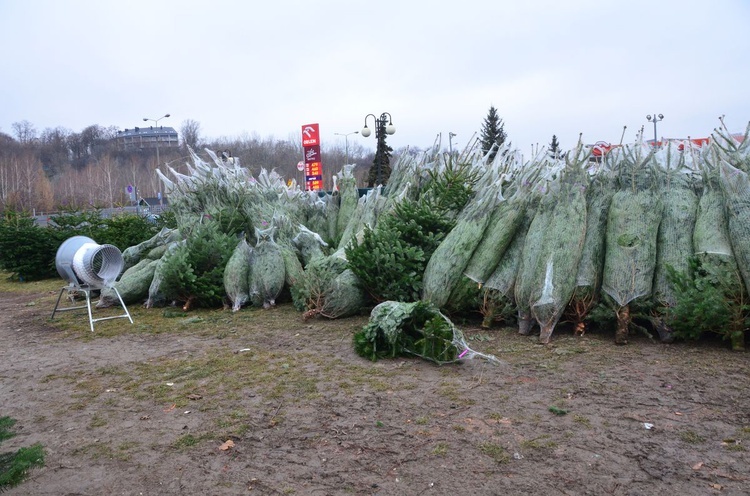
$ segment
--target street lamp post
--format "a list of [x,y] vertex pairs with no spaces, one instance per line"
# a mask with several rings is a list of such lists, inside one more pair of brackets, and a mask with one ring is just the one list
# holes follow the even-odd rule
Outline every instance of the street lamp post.
[[385,135],[393,135],[395,132],[395,127],[392,123],[392,116],[387,112],[383,112],[379,118],[372,114],[366,114],[364,121],[364,126],[360,133],[365,138],[371,136],[371,131],[367,125],[367,118],[372,116],[375,122],[376,137],[377,145],[375,159],[375,165],[377,168],[377,177],[375,185],[381,184],[381,177],[383,161],[387,161],[387,146],[385,142]]
[[449,132],[449,153],[452,157],[452,138],[456,136],[457,136],[457,134],[452,132]]
[[348,147],[348,136],[353,134],[357,134],[360,132],[358,131],[353,131],[355,132],[345,133],[334,133],[334,135],[340,136],[344,136],[345,138],[345,148],[346,164],[350,163],[349,162]]
[[[147,118],[143,118],[143,121],[153,121],[155,125],[153,126],[158,129],[156,129],[156,147],[157,169],[160,165],[159,146],[159,141],[158,124],[159,120],[170,117],[169,112],[163,116],[156,119]],[[159,199],[160,205],[162,202],[161,185],[161,181],[159,181]]]
[[[170,116],[169,112],[163,116],[159,118],[155,119],[147,118],[143,118],[143,121],[153,121],[155,124],[155,126],[153,127],[158,128],[158,121],[162,120],[162,119],[170,117]],[[158,129],[157,129],[156,134],[156,142],[157,164],[157,168],[160,164],[159,151],[159,140]]]
[[647,115],[647,119],[649,122],[653,122],[654,128],[654,145],[652,146],[656,147],[657,143],[657,122],[662,121],[665,115],[661,114],[654,114],[653,116],[651,115]]

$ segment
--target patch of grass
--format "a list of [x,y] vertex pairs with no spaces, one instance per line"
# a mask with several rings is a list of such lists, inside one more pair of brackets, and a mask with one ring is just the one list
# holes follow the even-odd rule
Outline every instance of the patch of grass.
[[446,456],[448,451],[448,444],[444,442],[439,442],[434,446],[432,450],[432,454],[436,456]]
[[89,426],[91,428],[95,428],[102,427],[106,426],[108,422],[107,421],[106,419],[101,417],[97,414],[95,414],[91,419]]
[[738,442],[735,442],[731,443],[723,443],[724,447],[727,451],[738,452],[742,452],[746,451],[745,447],[740,443]]
[[427,424],[429,420],[427,416],[420,416],[415,419],[415,424],[420,425],[425,425]]
[[110,375],[115,376],[120,376],[125,375],[125,371],[115,366],[110,365],[97,368],[95,372],[97,375],[104,376]]
[[579,414],[575,414],[573,417],[573,421],[587,428],[591,428],[591,422],[588,418],[584,416]]
[[97,442],[93,442],[78,447],[73,450],[72,454],[77,456],[80,455],[86,455],[95,460],[101,458],[116,459],[115,453],[110,445],[106,443]]
[[489,442],[486,442],[479,445],[479,451],[491,458],[498,464],[508,462],[511,458],[507,451],[503,447],[498,444]]
[[552,449],[557,447],[557,443],[549,439],[550,435],[543,435],[527,440],[521,441],[520,446],[525,449],[534,450],[543,450]]
[[184,449],[189,448],[195,446],[200,443],[201,439],[200,437],[197,437],[191,434],[185,434],[177,439],[174,443],[174,447],[178,449]]
[[368,368],[356,366],[357,367],[348,366],[348,374],[347,379],[353,383],[354,385],[367,386],[378,392],[384,392],[391,389],[391,384],[383,379],[385,375],[381,372]]
[[438,393],[443,396],[448,400],[455,403],[467,406],[473,405],[475,401],[465,396],[457,384],[446,381],[440,382]]
[[691,430],[686,430],[679,433],[679,438],[684,442],[690,444],[700,444],[706,441],[704,437]]
[[139,447],[141,443],[140,443],[136,441],[126,441],[121,443],[116,447],[120,451],[126,451]]
[[11,272],[0,271],[0,292],[8,292],[18,294],[54,293],[54,298],[57,299],[57,292],[65,285],[63,280],[58,278],[41,280],[28,282],[20,282],[11,280]]

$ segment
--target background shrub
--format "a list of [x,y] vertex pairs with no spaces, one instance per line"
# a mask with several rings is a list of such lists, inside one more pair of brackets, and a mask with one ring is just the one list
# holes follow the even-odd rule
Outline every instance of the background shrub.
[[126,214],[106,219],[101,218],[100,211],[72,212],[52,217],[49,227],[37,226],[33,217],[20,212],[7,211],[0,220],[0,268],[11,273],[12,278],[21,281],[26,281],[57,277],[55,262],[57,250],[64,241],[74,236],[80,235],[89,237],[99,244],[112,244],[122,251],[154,236],[158,231],[159,225],[149,221],[144,217],[132,214]]

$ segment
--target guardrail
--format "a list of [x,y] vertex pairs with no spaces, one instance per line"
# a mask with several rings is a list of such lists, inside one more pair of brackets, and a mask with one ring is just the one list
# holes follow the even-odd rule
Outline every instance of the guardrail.
[[[134,214],[147,215],[151,214],[155,215],[159,215],[168,210],[168,206],[160,205],[148,207],[140,206],[129,206],[109,208],[100,209],[99,211],[102,218],[110,218],[117,215],[128,214]],[[65,212],[50,212],[48,213],[41,213],[33,215],[36,225],[44,227],[48,226],[52,217],[65,214]]]

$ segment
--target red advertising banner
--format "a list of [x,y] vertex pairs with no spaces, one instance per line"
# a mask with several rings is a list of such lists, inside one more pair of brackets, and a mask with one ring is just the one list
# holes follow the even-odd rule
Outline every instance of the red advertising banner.
[[319,126],[318,122],[313,124],[302,125],[302,143],[304,147],[311,146],[320,146],[319,133]]
[[305,165],[305,176],[322,176],[322,164],[319,162],[313,162]]
[[322,163],[320,147],[319,128],[319,123],[302,125],[302,139],[304,158],[304,169],[306,190],[323,190],[322,171]]
[[321,190],[323,189],[323,184],[322,180],[310,180],[306,181],[306,189],[310,191]]
[[304,156],[305,154],[304,161],[305,163],[320,162],[320,145],[314,146],[304,146]]

